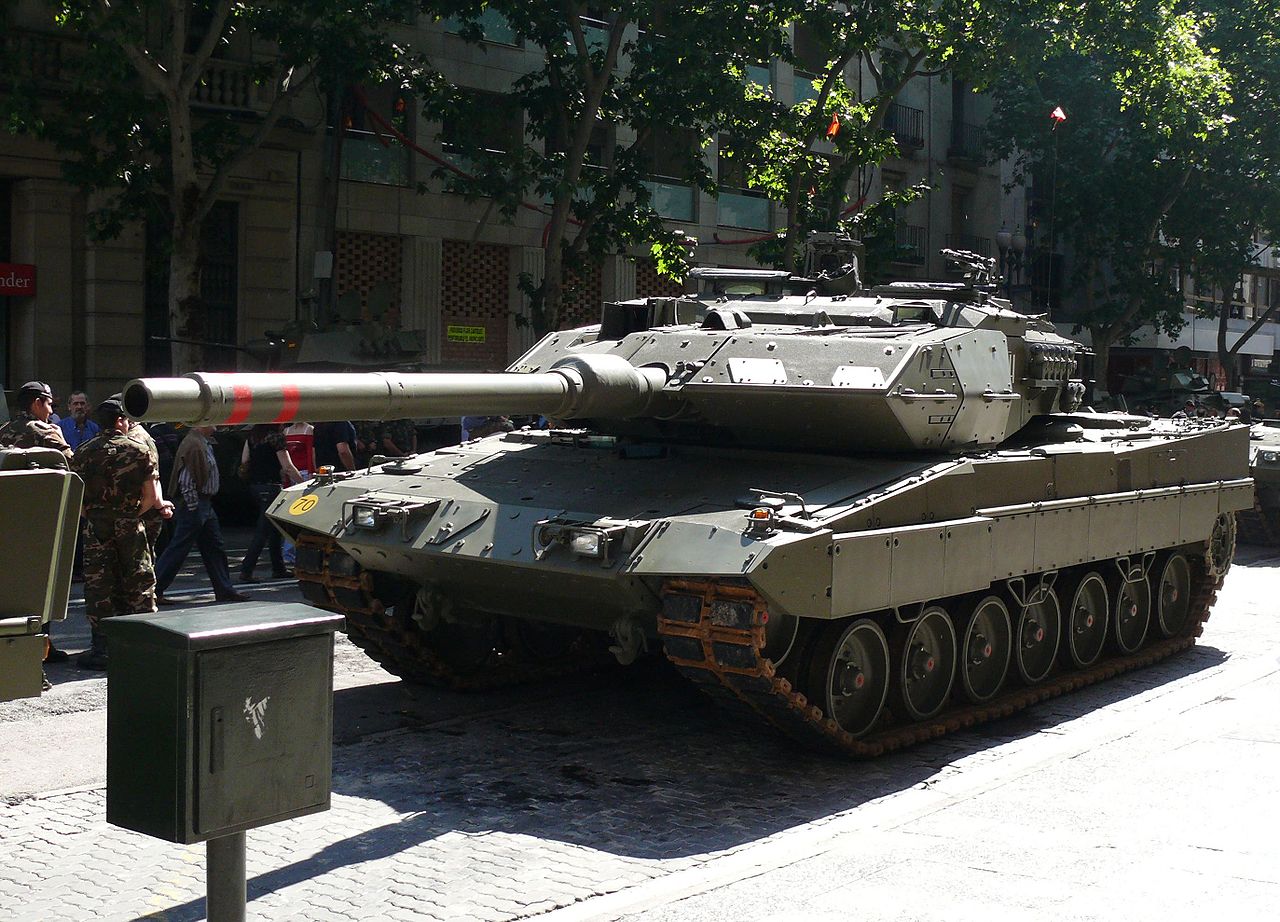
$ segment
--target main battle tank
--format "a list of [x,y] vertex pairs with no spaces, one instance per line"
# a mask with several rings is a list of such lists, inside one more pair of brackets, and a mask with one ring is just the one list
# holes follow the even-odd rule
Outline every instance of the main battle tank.
[[830,287],[768,272],[704,270],[696,277],[703,296],[605,304],[599,325],[549,334],[503,374],[213,375],[131,381],[123,395],[132,416],[204,424],[471,414],[542,414],[552,426],[496,435],[407,459],[378,459],[366,472],[326,473],[281,494],[269,515],[298,545],[297,576],[312,603],[346,614],[349,636],[388,669],[410,680],[476,688],[595,664],[606,633],[622,663],[658,647],[682,673],[738,714],[761,718],[806,744],[866,757],[970,725],[1172,654],[1193,644],[1234,551],[1234,511],[1253,507],[1245,426],[1079,412],[1078,345],[974,283],[900,283],[850,294],[847,272]]
[[1280,419],[1256,422],[1250,429],[1249,459],[1250,473],[1255,482],[1256,496],[1253,508],[1239,513],[1239,532],[1241,542],[1270,546],[1280,546]]

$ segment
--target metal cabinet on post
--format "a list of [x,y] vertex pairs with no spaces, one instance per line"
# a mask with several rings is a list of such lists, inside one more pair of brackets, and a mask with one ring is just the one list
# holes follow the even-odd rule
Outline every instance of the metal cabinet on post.
[[101,622],[109,644],[107,780],[107,821],[116,825],[175,843],[208,842],[209,919],[244,918],[244,830],[324,810],[329,808],[332,755],[333,632],[342,624],[341,616],[299,604],[266,603],[111,618]]

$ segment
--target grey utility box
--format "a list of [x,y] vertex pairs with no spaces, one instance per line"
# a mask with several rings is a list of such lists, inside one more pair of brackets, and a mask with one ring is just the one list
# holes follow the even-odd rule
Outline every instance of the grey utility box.
[[112,824],[176,843],[194,843],[329,808],[331,782],[333,633],[342,623],[341,616],[300,604],[263,603],[110,618],[102,622],[109,648],[107,787],[106,819]]

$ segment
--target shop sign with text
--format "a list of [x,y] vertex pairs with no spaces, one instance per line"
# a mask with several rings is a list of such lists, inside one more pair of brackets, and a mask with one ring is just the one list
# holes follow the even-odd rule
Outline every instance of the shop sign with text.
[[21,264],[0,262],[0,297],[10,296],[23,297],[29,297],[36,295],[36,266],[31,264]]

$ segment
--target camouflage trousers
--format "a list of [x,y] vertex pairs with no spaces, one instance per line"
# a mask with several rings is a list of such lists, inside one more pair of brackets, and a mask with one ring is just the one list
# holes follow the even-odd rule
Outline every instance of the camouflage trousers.
[[84,588],[87,620],[94,631],[101,619],[118,615],[156,611],[154,566],[146,529],[140,519],[109,519],[87,518],[84,551]]

